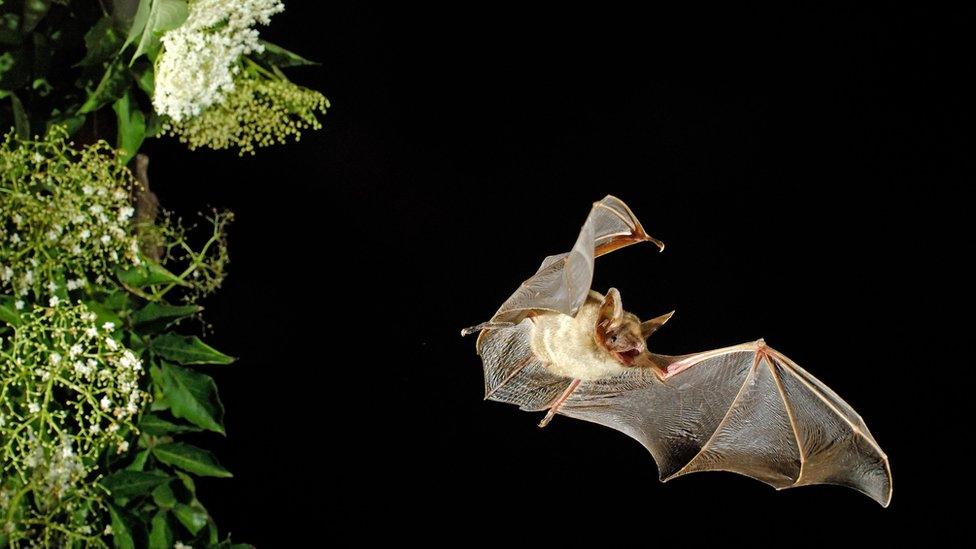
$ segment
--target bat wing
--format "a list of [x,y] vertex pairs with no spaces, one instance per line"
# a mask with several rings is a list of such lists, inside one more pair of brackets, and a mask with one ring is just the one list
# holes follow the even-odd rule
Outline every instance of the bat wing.
[[465,335],[489,327],[515,325],[535,312],[557,312],[574,316],[586,299],[592,281],[595,257],[638,242],[652,241],[662,250],[664,244],[647,235],[640,223],[625,203],[615,197],[609,195],[594,204],[571,252],[547,257],[535,274],[524,282],[504,303],[488,322],[462,331]]
[[719,470],[740,473],[780,489],[813,484],[835,484],[850,487],[887,506],[893,491],[888,460],[859,415],[830,389],[786,357],[767,346],[761,341],[682,357],[647,355],[654,364],[608,379],[580,383],[560,401],[557,413],[611,427],[636,439],[650,451],[658,465],[662,481],[693,472]]

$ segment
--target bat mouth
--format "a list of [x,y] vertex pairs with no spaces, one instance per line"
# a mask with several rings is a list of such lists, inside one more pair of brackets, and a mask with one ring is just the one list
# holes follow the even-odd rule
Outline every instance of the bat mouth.
[[628,350],[616,351],[611,352],[619,362],[627,366],[631,366],[641,353],[641,349],[637,348],[633,348]]

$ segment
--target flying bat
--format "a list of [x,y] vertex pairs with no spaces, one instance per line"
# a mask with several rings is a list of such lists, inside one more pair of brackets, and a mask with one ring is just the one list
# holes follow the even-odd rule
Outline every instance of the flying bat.
[[556,414],[597,423],[621,431],[645,445],[656,461],[662,482],[693,472],[719,470],[744,474],[780,489],[816,484],[835,484],[857,489],[887,508],[893,488],[888,460],[859,415],[842,398],[794,362],[761,340],[694,354],[671,356],[649,352],[645,340],[670,318],[671,313],[644,322],[623,309],[620,293],[612,287],[604,296],[590,289],[596,257],[638,242],[653,242],[663,251],[664,244],[648,235],[626,204],[611,195],[594,204],[571,252],[547,257],[536,273],[522,284],[488,322],[461,331],[463,335],[478,332],[477,350],[483,362],[486,399],[518,405],[524,411],[546,412],[539,426],[546,426]]

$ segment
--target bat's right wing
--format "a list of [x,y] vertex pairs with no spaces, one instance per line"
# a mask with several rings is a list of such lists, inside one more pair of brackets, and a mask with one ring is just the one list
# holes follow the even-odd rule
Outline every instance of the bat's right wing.
[[741,473],[780,489],[813,484],[835,484],[850,487],[887,506],[893,493],[888,460],[859,415],[830,389],[786,357],[760,341],[683,357],[648,356],[655,364],[610,379],[580,383],[557,410],[559,414],[601,424],[623,432],[641,442],[654,456],[662,481],[693,472],[719,470]]
[[609,195],[594,204],[571,252],[547,257],[534,275],[523,283],[487,323],[464,330],[463,334],[473,333],[484,328],[515,325],[534,313],[543,312],[557,312],[574,316],[587,297],[592,280],[595,258],[615,250],[635,243],[651,241],[663,250],[663,243],[647,235],[640,223],[625,203],[615,197]]

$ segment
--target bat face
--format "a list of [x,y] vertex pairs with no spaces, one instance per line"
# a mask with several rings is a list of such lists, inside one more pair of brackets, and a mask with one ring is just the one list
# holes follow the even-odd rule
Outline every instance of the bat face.
[[599,316],[594,327],[594,337],[598,344],[623,366],[632,366],[640,355],[647,349],[642,333],[640,320],[634,315],[623,310],[619,293],[615,288],[611,288],[607,295],[603,299],[599,311]]

